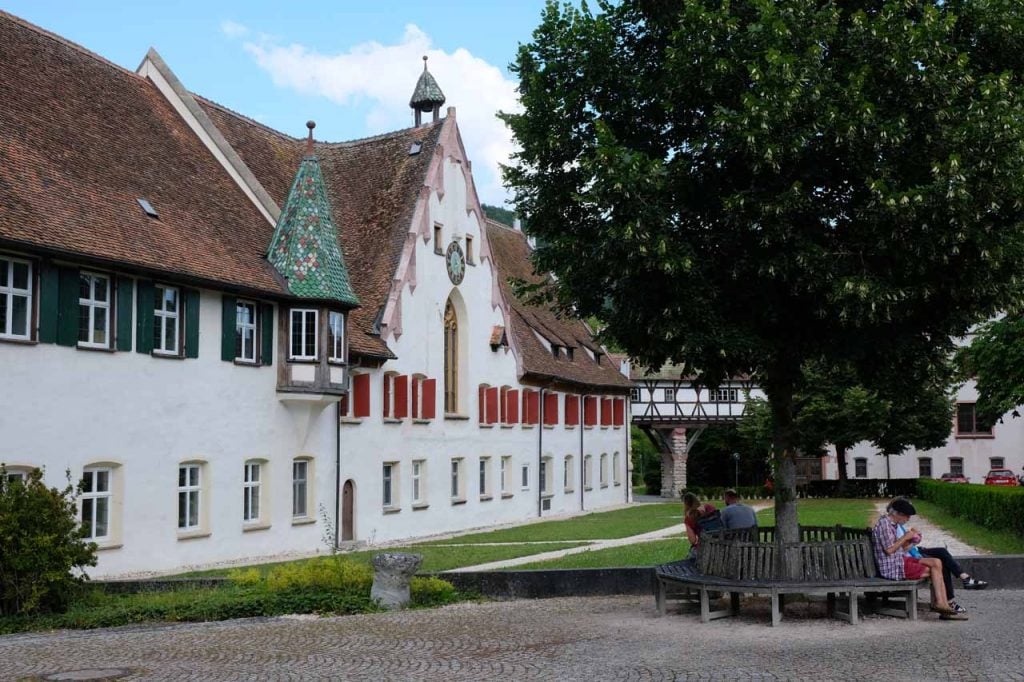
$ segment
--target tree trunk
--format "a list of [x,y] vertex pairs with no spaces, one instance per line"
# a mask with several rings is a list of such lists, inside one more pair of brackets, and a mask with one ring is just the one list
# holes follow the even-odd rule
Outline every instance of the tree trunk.
[[799,364],[793,368],[780,367],[769,369],[765,387],[772,416],[773,445],[775,468],[775,501],[776,541],[784,543],[799,543],[799,531],[796,496],[796,439],[793,400],[795,389],[795,378],[799,372]]
[[835,444],[838,470],[838,475],[841,489],[848,478],[846,456],[847,447],[844,445]]

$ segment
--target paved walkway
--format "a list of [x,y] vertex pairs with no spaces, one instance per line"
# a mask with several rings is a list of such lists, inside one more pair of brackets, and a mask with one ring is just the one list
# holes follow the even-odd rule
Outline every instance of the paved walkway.
[[[922,535],[922,547],[946,547],[952,555],[960,557],[965,556],[973,556],[989,554],[987,550],[980,549],[963,542],[946,531],[933,524],[921,515],[914,515],[911,520],[909,526],[916,528]],[[879,515],[884,514],[888,501],[880,501],[876,506]]]
[[102,671],[134,680],[502,680],[801,680],[1024,680],[1024,591],[975,592],[969,622],[942,621],[927,613],[917,622],[868,615],[858,627],[824,618],[824,604],[792,600],[781,627],[770,628],[767,601],[744,602],[744,615],[701,625],[693,612],[656,617],[652,597],[563,598],[544,600],[460,604],[440,609],[332,618],[279,618],[0,637],[0,679],[98,679],[86,671]]

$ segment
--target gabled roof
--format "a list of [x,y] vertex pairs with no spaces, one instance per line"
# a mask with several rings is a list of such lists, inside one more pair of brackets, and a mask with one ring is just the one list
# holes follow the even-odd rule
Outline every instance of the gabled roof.
[[[225,172],[153,83],[61,38],[0,11],[0,196],[0,242],[33,250],[45,250],[155,275],[176,276],[257,294],[287,296],[284,284],[264,257],[273,228]],[[160,217],[148,217],[137,201],[145,198]]]
[[352,290],[339,243],[339,233],[335,225],[320,170],[319,161],[315,155],[306,155],[302,161],[283,208],[268,250],[267,258],[287,281],[290,292],[300,298],[334,301],[349,307],[356,307],[360,303]]
[[[488,219],[485,223],[491,252],[497,272],[503,298],[508,303],[511,333],[521,356],[525,378],[559,380],[580,385],[619,389],[629,388],[632,382],[619,371],[619,363],[605,356],[598,363],[591,354],[604,355],[604,351],[594,340],[589,329],[582,320],[558,314],[551,307],[524,302],[515,295],[512,282],[516,280],[531,284],[543,283],[547,278],[534,272],[530,258],[531,248],[522,232]],[[551,344],[573,349],[572,360],[563,352],[558,358],[538,339],[538,335]]]
[[[417,199],[423,186],[444,120],[417,127],[344,143],[318,143],[314,146],[335,222],[341,229],[341,244],[352,287],[362,306],[351,313],[350,350],[359,355],[382,358],[394,357],[374,328],[376,320],[386,301],[410,227]],[[274,200],[283,204],[301,157],[304,142],[273,130],[211,101],[197,97],[197,101]],[[420,143],[418,153],[411,153],[414,141]]]

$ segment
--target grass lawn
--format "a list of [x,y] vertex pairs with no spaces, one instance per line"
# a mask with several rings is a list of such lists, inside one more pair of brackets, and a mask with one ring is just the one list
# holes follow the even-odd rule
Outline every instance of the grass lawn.
[[[994,531],[962,518],[954,516],[942,508],[926,500],[914,499],[914,505],[918,513],[937,526],[950,533],[960,540],[975,547],[997,554],[1024,554],[1024,539],[1012,533],[1000,531]],[[928,545],[926,536],[924,546]]]
[[[801,499],[797,501],[799,522],[803,526],[828,526],[841,525],[862,528],[872,526],[877,519],[875,508],[875,501],[867,499]],[[774,506],[758,512],[759,525],[770,526],[775,524]]]
[[583,552],[548,561],[531,563],[515,567],[509,570],[531,569],[606,568],[618,567],[651,566],[678,560],[685,558],[689,550],[689,543],[682,537],[671,538]]

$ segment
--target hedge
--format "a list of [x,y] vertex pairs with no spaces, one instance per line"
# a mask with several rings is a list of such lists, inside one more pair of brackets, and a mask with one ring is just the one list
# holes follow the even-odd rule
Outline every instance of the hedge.
[[[850,479],[844,482],[832,480],[813,481],[797,487],[797,496],[801,498],[890,498],[900,496],[914,496],[917,492],[917,479]],[[773,497],[773,493],[763,486],[741,486],[736,489],[742,499],[769,499]],[[689,487],[680,491],[680,496],[687,492],[692,492],[702,499],[720,499],[727,487]]]
[[921,498],[936,504],[955,516],[964,518],[992,530],[1011,532],[1024,538],[1024,488],[945,483],[943,482],[923,479],[918,482],[918,491]]

